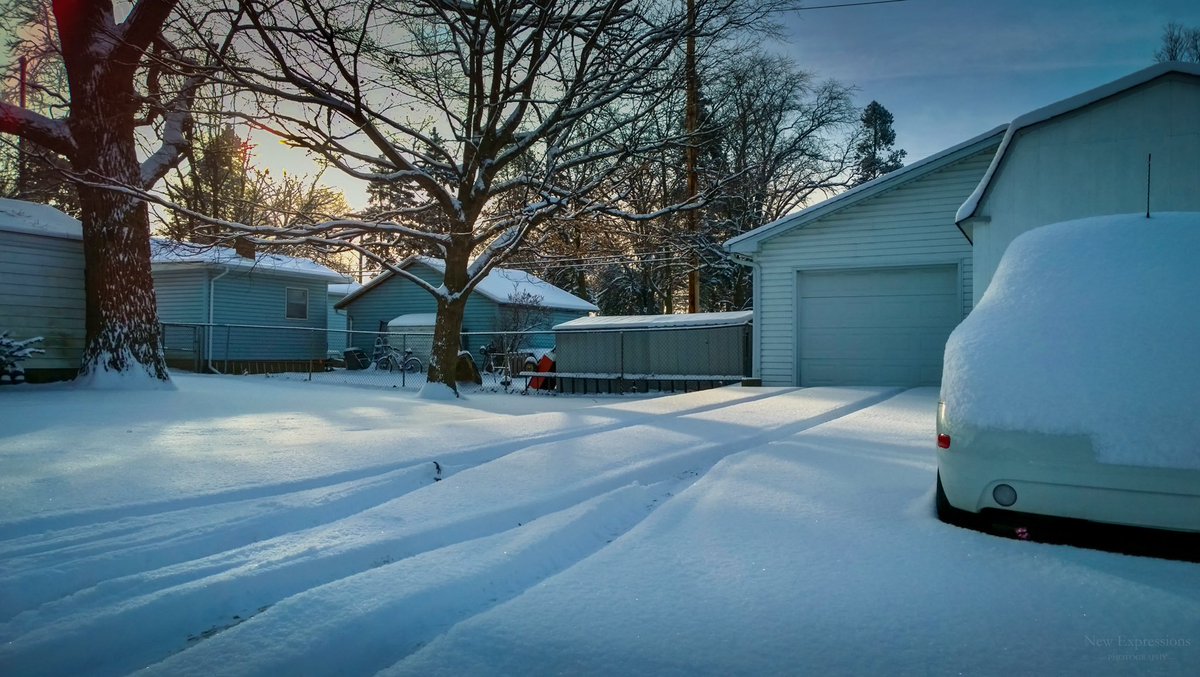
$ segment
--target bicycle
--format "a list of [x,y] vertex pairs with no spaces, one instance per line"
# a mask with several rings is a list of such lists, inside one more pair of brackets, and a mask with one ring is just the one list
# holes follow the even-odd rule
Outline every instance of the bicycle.
[[377,370],[386,370],[390,372],[402,371],[408,373],[419,373],[424,371],[424,367],[419,358],[415,357],[411,349],[400,350],[390,345],[384,339],[377,339],[375,350],[375,364]]

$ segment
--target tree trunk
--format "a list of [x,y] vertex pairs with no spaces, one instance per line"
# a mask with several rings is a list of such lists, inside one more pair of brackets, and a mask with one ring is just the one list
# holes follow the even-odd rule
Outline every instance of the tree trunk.
[[445,256],[445,274],[443,280],[443,295],[436,296],[437,313],[428,378],[428,383],[443,383],[458,393],[456,376],[458,356],[461,346],[461,334],[467,294],[463,293],[468,281],[467,270],[470,257],[469,240],[460,238],[464,242],[456,242],[457,246],[448,247]]
[[[150,261],[148,208],[135,197],[105,189],[80,186],[78,190],[82,215],[86,306],[86,340],[79,377],[84,383],[103,384],[107,375],[169,383],[170,379],[160,341],[160,334]],[[92,182],[114,181],[129,186],[141,186],[141,168],[137,158],[134,122],[136,101],[132,69],[97,62],[88,57],[86,45],[69,45],[68,36],[95,38],[95,34],[76,26],[63,26],[64,59],[71,91],[71,112],[69,125],[77,147],[72,160],[74,170]]]

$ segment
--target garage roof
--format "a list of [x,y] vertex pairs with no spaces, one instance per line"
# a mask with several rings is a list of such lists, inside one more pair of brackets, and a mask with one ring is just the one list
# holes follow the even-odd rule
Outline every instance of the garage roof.
[[847,207],[926,175],[975,153],[992,143],[1006,131],[1007,125],[1002,125],[945,150],[865,183],[799,212],[792,214],[728,240],[724,245],[726,249],[734,253],[749,254],[755,253],[764,241],[792,230],[833,212]]
[[1079,109],[1171,73],[1179,73],[1200,77],[1200,64],[1173,62],[1164,62],[1136,72],[1112,82],[1019,116],[1010,123],[990,166],[973,192],[956,213],[956,223],[970,239],[971,232],[968,224],[962,223],[976,214],[980,203],[986,192],[1015,135],[1023,129]]

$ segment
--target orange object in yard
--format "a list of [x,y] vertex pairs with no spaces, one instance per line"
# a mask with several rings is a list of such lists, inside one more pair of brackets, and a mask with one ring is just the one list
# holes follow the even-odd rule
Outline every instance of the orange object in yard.
[[[537,376],[530,379],[529,388],[539,390],[553,390],[555,387],[555,379],[552,377]],[[541,357],[536,366],[536,371],[540,373],[550,373],[554,371],[555,363],[550,353]]]

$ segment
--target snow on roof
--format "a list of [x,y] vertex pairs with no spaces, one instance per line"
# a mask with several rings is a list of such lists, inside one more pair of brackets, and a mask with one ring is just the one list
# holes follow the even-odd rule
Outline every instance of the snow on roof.
[[328,285],[328,293],[331,295],[345,296],[349,294],[357,291],[362,288],[362,284],[355,282],[350,282],[348,283],[334,283]]
[[941,395],[956,418],[982,427],[1092,437],[1100,462],[1127,465],[1200,469],[1200,417],[1196,416],[1200,378],[1200,303],[1200,269],[1194,263],[1200,248],[1200,213],[1158,213],[1147,219],[1143,214],[1096,217],[1037,227],[1011,242],[984,297],[948,339]]
[[555,331],[576,331],[606,329],[638,329],[688,327],[696,328],[718,326],[732,326],[750,323],[753,317],[753,311],[735,311],[729,312],[651,315],[582,317],[553,326]]
[[[598,312],[598,307],[527,272],[515,269],[495,268],[474,288],[476,292],[500,304],[507,304],[512,296],[527,293],[541,297],[542,305],[547,308],[556,309],[575,310],[585,312]],[[342,307],[375,286],[392,277],[396,274],[389,270],[368,281],[364,286],[337,303],[335,307]],[[422,256],[414,256],[401,263],[401,268],[416,263],[420,263],[444,275],[445,263],[440,259]]]
[[388,327],[433,327],[436,323],[436,313],[411,313],[398,316],[394,318],[387,323]]
[[760,241],[783,233],[837,210],[845,208],[904,183],[921,177],[977,152],[999,137],[1007,129],[1007,125],[1001,125],[942,151],[853,188],[794,214],[789,215],[728,240],[725,244],[726,249],[743,253],[752,253]]
[[345,282],[346,276],[308,259],[275,254],[258,253],[253,260],[240,256],[233,249],[219,246],[205,246],[168,240],[161,238],[151,238],[151,263],[156,266],[195,265],[228,267],[261,270],[320,278]]
[[1114,81],[1019,116],[1010,123],[1003,139],[989,167],[972,193],[957,211],[955,219],[958,224],[974,216],[984,195],[1016,133],[1027,127],[1043,122],[1086,106],[1171,73],[1179,73],[1200,77],[1200,64],[1173,62],[1164,62],[1136,72]]
[[27,234],[78,240],[82,238],[82,227],[80,221],[50,206],[21,200],[0,198],[0,230]]

